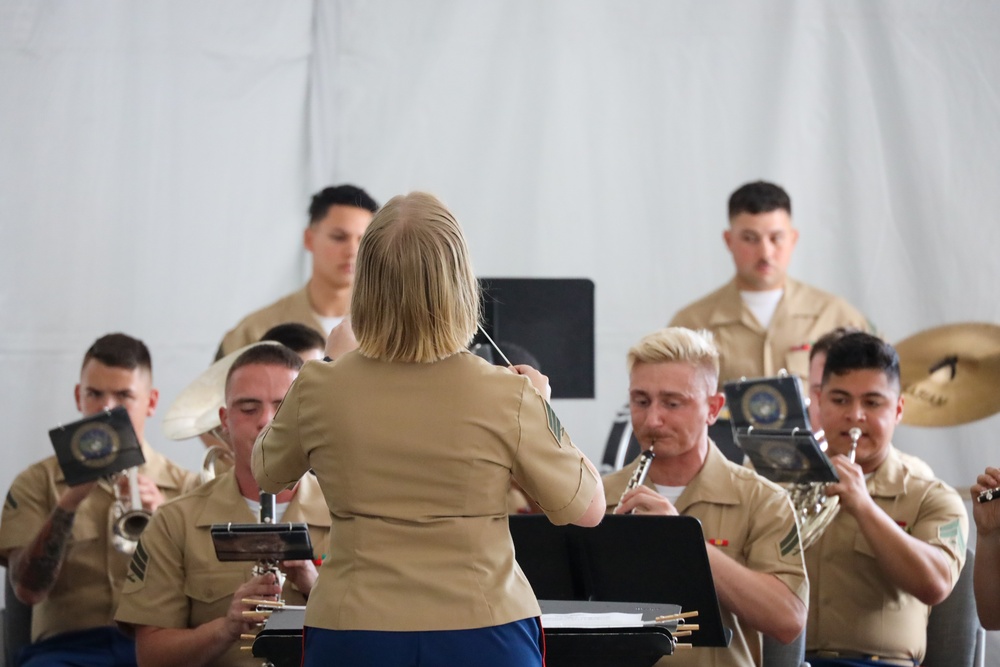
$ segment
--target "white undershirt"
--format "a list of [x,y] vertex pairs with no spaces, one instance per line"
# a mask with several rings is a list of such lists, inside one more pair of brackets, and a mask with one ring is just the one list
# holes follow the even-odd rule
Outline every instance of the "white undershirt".
[[[254,500],[244,497],[245,502],[255,517],[259,519],[260,513],[260,504],[259,500]],[[288,507],[290,503],[276,503],[275,510],[275,522],[280,521]]]
[[657,492],[662,496],[669,500],[672,505],[676,506],[677,502],[687,486],[665,486],[656,484],[655,487]]
[[332,329],[342,322],[345,316],[324,317],[314,313],[314,314],[325,330],[327,337],[331,333]]
[[762,291],[740,291],[741,298],[757,320],[764,328],[768,327],[778,304],[783,294],[783,289],[779,289]]

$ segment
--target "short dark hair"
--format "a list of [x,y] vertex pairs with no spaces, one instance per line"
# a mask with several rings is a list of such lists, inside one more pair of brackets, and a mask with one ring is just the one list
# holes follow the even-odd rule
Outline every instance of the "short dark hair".
[[80,370],[92,359],[98,361],[106,366],[131,370],[140,368],[152,374],[151,356],[147,347],[142,341],[122,333],[111,333],[98,338],[85,353]]
[[279,366],[298,371],[304,363],[299,355],[289,348],[281,344],[260,344],[249,348],[237,357],[227,373],[225,387],[227,393],[230,380],[234,373],[240,368],[251,365],[270,365]]
[[728,213],[730,220],[743,212],[754,215],[771,212],[777,210],[784,210],[790,217],[792,212],[790,197],[784,189],[775,184],[761,180],[742,185],[731,194],[728,203]]
[[324,188],[313,196],[308,211],[310,225],[315,224],[324,218],[332,206],[337,205],[351,206],[364,209],[374,213],[378,210],[379,206],[375,200],[362,189],[349,184]]
[[848,334],[861,332],[862,330],[853,326],[839,326],[828,332],[815,341],[810,348],[809,360],[812,361],[818,354],[827,354],[834,343],[839,340],[844,336]]
[[898,354],[892,345],[873,335],[862,332],[846,334],[834,343],[828,351],[823,374],[824,386],[831,375],[842,376],[854,370],[877,370],[884,373],[888,381],[898,389],[900,376],[900,366]]
[[290,322],[277,325],[270,329],[261,337],[260,341],[272,341],[280,343],[298,354],[315,349],[324,350],[326,343],[324,337],[316,330],[303,324],[295,322]]

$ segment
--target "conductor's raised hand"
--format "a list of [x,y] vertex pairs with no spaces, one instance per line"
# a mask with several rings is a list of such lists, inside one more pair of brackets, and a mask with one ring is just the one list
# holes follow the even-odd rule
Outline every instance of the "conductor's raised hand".
[[546,401],[551,400],[551,389],[548,377],[536,369],[526,364],[519,364],[508,367],[515,373],[527,377],[532,385]]

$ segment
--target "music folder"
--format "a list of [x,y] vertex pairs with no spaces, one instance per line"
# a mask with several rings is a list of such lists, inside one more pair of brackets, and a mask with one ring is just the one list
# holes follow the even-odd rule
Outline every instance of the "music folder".
[[210,531],[218,560],[223,562],[230,561],[261,561],[312,560],[314,556],[307,524],[303,523],[283,523],[271,524],[256,523],[252,524],[216,524],[211,526]]
[[93,481],[117,472],[143,464],[145,459],[126,408],[119,406],[112,409],[98,413],[50,430],[49,435],[67,485],[74,486]]
[[555,526],[544,515],[511,515],[509,521],[517,561],[539,600],[566,600],[674,604],[686,612],[697,610],[699,630],[685,640],[696,646],[727,647],[732,633],[723,625],[700,520],[687,516],[606,515],[597,527]]
[[786,375],[728,382],[723,386],[732,418],[733,438],[746,454],[756,472],[772,482],[783,484],[800,484],[838,481],[838,476],[811,428],[799,377]]

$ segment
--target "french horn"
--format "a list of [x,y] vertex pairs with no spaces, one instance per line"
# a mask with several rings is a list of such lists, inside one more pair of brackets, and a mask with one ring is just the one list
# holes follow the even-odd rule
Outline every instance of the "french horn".
[[[802,549],[807,549],[818,540],[834,519],[839,511],[839,497],[826,495],[826,488],[831,482],[817,482],[813,483],[784,484],[796,512]],[[852,442],[849,459],[853,464],[855,460],[857,445],[862,433],[859,427],[853,427],[848,432]],[[826,442],[821,437],[816,438],[821,441],[822,450],[826,452]]]

